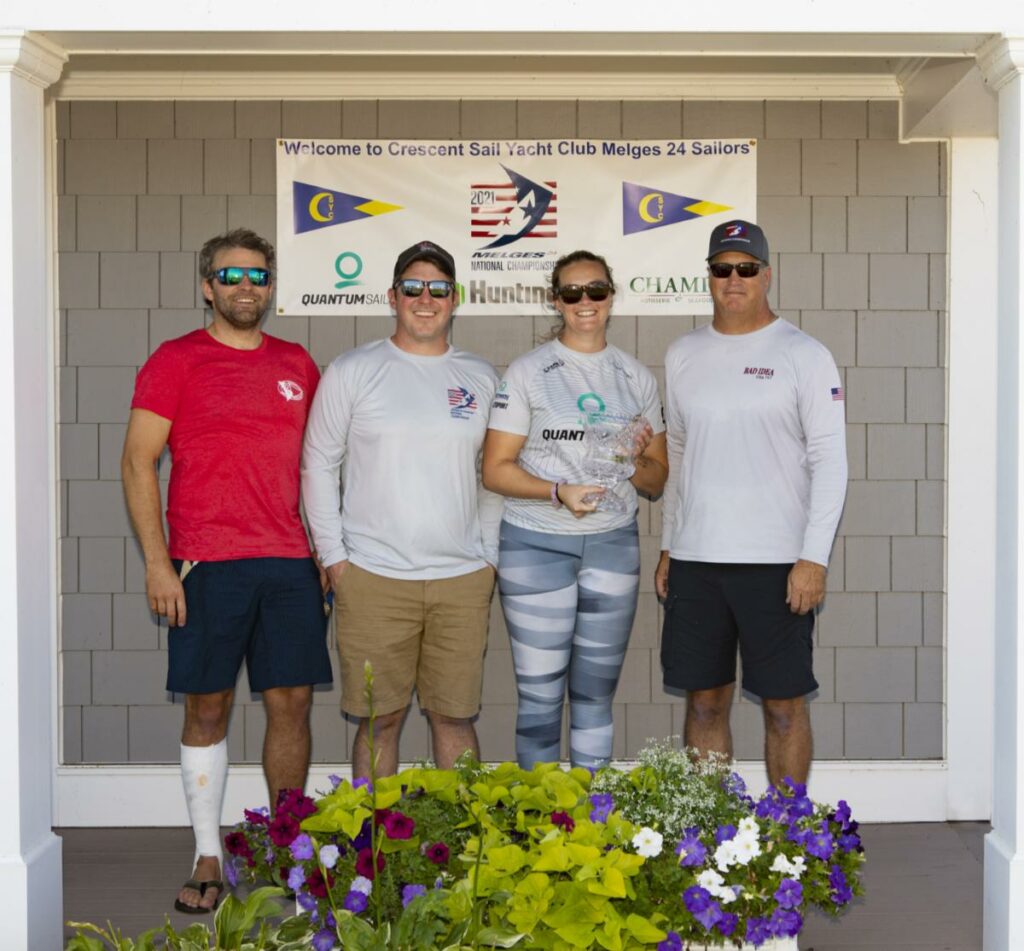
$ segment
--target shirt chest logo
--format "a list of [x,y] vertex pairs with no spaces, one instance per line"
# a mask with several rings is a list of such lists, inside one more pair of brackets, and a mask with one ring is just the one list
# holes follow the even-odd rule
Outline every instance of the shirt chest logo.
[[301,401],[304,397],[304,392],[301,386],[297,383],[291,380],[279,380],[277,384],[278,393],[287,401]]
[[770,380],[774,375],[774,368],[758,367],[746,367],[743,372],[743,376],[761,380]]
[[447,389],[449,409],[451,417],[455,419],[467,419],[472,417],[478,409],[478,405],[475,395],[464,387],[454,386]]

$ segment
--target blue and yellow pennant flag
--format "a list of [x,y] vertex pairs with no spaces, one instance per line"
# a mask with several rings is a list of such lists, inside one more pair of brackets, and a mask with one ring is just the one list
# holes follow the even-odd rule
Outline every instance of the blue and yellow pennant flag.
[[731,210],[731,206],[722,205],[705,200],[678,195],[665,190],[637,184],[622,182],[623,235],[627,235],[718,213]]
[[293,194],[294,229],[297,234],[401,210],[400,206],[369,198],[353,195],[298,181],[293,181]]

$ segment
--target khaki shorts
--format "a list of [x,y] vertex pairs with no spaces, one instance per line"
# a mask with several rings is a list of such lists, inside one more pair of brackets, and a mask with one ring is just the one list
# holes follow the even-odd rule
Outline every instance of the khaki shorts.
[[495,573],[489,566],[464,575],[438,580],[401,580],[376,575],[349,562],[336,588],[335,624],[340,660],[342,687],[341,709],[352,716],[367,717],[370,712],[365,690],[364,663],[369,660],[373,671],[373,706],[376,714],[394,713],[409,705],[414,686],[422,709],[453,718],[472,718],[480,709],[483,667]]

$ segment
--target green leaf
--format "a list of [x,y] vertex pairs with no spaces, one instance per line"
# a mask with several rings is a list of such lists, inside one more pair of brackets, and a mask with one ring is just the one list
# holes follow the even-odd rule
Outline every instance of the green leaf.
[[493,927],[480,929],[476,936],[476,944],[486,947],[511,948],[528,936],[524,933]]
[[527,856],[523,849],[516,845],[508,845],[485,850],[484,858],[495,872],[506,874],[511,874],[520,870],[527,862]]
[[631,935],[639,941],[646,943],[654,943],[662,941],[667,937],[667,933],[651,924],[648,920],[637,914],[629,914],[624,925]]

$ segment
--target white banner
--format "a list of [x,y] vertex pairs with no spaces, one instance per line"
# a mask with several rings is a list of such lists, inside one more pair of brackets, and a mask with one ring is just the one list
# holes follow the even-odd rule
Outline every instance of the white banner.
[[451,252],[456,262],[461,314],[548,314],[547,280],[556,258],[581,247],[606,256],[617,286],[616,309],[620,314],[711,314],[705,263],[709,234],[716,225],[732,218],[756,219],[756,141],[747,139],[681,140],[361,141],[279,139],[277,153],[278,215],[278,314],[388,314],[387,294],[397,254],[419,240],[432,240]]

